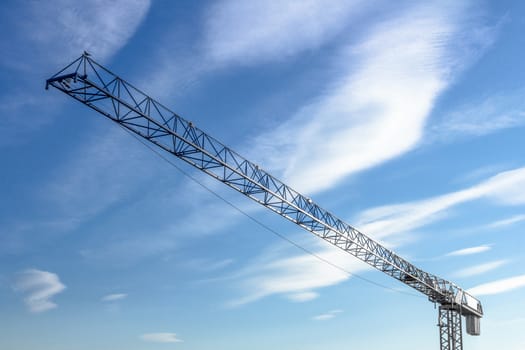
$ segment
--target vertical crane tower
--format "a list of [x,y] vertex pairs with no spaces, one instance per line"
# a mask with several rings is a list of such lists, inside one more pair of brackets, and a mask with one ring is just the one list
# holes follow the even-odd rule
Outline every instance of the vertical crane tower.
[[65,93],[158,147],[190,164],[306,230],[390,276],[426,295],[431,302],[439,305],[438,323],[441,350],[462,350],[462,315],[466,320],[466,332],[471,335],[480,335],[480,322],[483,312],[480,301],[453,283],[420,269],[319,206],[309,198],[301,194],[198,128],[96,62],[85,53],[46,81],[46,90],[51,86]]

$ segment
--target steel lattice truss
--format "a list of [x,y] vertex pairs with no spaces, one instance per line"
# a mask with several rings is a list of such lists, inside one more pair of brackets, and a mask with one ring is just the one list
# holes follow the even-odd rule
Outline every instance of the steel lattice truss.
[[76,99],[129,130],[199,169],[298,225],[381,271],[421,292],[434,302],[461,310],[461,315],[482,317],[481,303],[451,282],[422,270],[315,204],[311,199],[299,193],[192,124],[97,63],[85,54],[47,80],[46,87],[52,86]]
[[462,339],[462,328],[461,315],[458,310],[451,308],[447,306],[439,306],[439,318],[438,323],[440,334],[440,350],[463,350]]

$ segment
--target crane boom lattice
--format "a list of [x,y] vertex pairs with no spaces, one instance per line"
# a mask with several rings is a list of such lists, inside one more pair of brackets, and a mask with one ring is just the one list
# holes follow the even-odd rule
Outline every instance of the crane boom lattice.
[[461,330],[461,316],[467,317],[467,334],[479,335],[479,321],[483,314],[481,303],[476,299],[453,283],[420,269],[319,206],[309,198],[299,193],[203,131],[99,64],[86,53],[46,81],[46,88],[53,86],[127,129],[204,172],[278,214],[390,276],[426,295],[430,301],[440,304],[439,321],[441,349],[462,349]]

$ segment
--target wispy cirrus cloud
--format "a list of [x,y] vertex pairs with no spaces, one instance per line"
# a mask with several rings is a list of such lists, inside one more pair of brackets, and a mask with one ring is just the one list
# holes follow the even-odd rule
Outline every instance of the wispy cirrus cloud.
[[[357,18],[367,11],[370,2],[359,0],[344,1],[340,0],[266,1],[222,0],[214,3],[206,9],[201,18],[202,36],[197,44],[189,51],[182,52],[173,46],[173,32],[164,39],[163,47],[172,47],[168,50],[160,50],[156,54],[158,62],[141,85],[154,92],[156,97],[166,97],[176,95],[197,84],[203,75],[219,70],[243,65],[250,66],[287,61],[306,51],[315,51],[332,40]],[[175,49],[179,52],[175,61],[172,53]]]
[[[310,193],[327,189],[347,176],[377,165],[406,153],[416,147],[422,139],[426,122],[437,98],[454,79],[454,75],[463,68],[484,45],[476,43],[479,38],[465,36],[463,24],[480,25],[470,20],[468,6],[437,3],[422,3],[405,7],[394,16],[375,24],[360,38],[358,44],[349,44],[341,51],[339,61],[335,66],[338,73],[328,88],[313,101],[304,105],[292,118],[260,137],[257,153],[267,155],[263,162],[283,174],[285,181],[303,192]],[[460,39],[464,45],[474,48],[469,51],[456,51]]]
[[[151,175],[143,166],[147,159],[146,153],[129,135],[116,128],[111,128],[107,130],[94,130],[93,134],[81,144],[77,148],[56,170],[47,183],[41,187],[39,195],[43,202],[53,207],[53,211],[49,214],[57,229],[73,229],[80,223],[99,213],[124,197],[129,191],[133,191],[134,185]],[[136,152],[128,152],[135,148]],[[127,147],[128,153],[124,151]]]
[[512,215],[512,216],[505,218],[485,223],[481,223],[478,225],[472,226],[470,225],[465,227],[453,229],[449,233],[466,234],[475,232],[500,231],[505,228],[509,228],[524,222],[525,221],[525,217],[522,218],[522,215]]
[[16,291],[26,294],[24,301],[29,310],[34,313],[44,312],[57,307],[57,305],[53,302],[51,300],[55,295],[61,293],[66,287],[55,273],[36,269],[28,269],[18,274],[13,286]]
[[[85,259],[93,262],[123,266],[129,266],[154,256],[169,259],[169,256],[186,242],[218,233],[237,224],[240,216],[239,212],[224,204],[210,199],[209,193],[188,180],[180,182],[180,188],[174,190],[152,198],[146,197],[136,206],[130,208],[126,215],[135,216],[143,212],[142,207],[157,208],[152,216],[152,220],[161,222],[158,227],[151,226],[146,229],[127,230],[123,232],[113,232],[110,238],[101,245],[85,248],[80,253]],[[182,262],[185,267],[205,272],[216,271],[227,267],[234,261],[230,259],[217,260],[195,258]],[[200,225],[195,224],[202,221],[203,213],[206,213],[207,225]],[[244,207],[244,212],[249,212],[250,208]],[[152,229],[156,231],[154,235],[150,234]],[[235,199],[228,199],[233,203]],[[177,213],[176,218],[173,213]]]
[[483,245],[479,246],[471,247],[457,250],[448,253],[444,256],[463,256],[467,255],[478,254],[484,252],[485,252],[491,249],[491,245]]
[[480,264],[459,270],[453,273],[455,277],[469,277],[478,275],[486,273],[494,270],[510,262],[507,260],[497,260],[491,262]]
[[260,2],[236,0],[225,0],[218,2],[209,8],[205,17],[204,30],[205,34],[203,49],[208,60],[216,65],[233,64],[251,64],[272,61],[282,61],[303,51],[317,49],[331,39],[350,23],[352,17],[364,11],[367,7],[367,2],[361,0],[345,1],[336,0],[326,1],[316,0],[294,1],[266,1]]
[[[103,2],[96,0],[88,0],[81,2],[58,0],[53,2],[35,2],[23,3],[11,2],[3,5],[3,11],[0,21],[0,31],[9,34],[4,36],[0,42],[0,66],[4,68],[2,78],[10,81],[10,89],[0,94],[0,111],[5,117],[0,120],[0,145],[22,142],[29,138],[20,136],[38,129],[52,121],[54,115],[61,105],[57,97],[44,93],[42,87],[44,80],[87,50],[94,54],[99,61],[106,61],[128,43],[147,14],[150,6],[150,0],[120,0],[109,2]],[[39,118],[21,118],[20,115],[37,115]]]
[[182,341],[175,333],[163,332],[160,332],[156,333],[149,333],[143,334],[139,337],[144,341],[148,342],[161,343],[175,343],[182,342]]
[[101,299],[101,301],[106,302],[112,302],[120,300],[127,298],[128,295],[124,293],[114,293],[116,294],[111,294],[103,296]]
[[468,290],[469,293],[476,296],[501,294],[507,292],[517,289],[525,287],[525,275],[521,275],[517,276],[498,280],[484,284],[478,285]]
[[319,295],[318,293],[310,291],[306,291],[308,292],[301,292],[288,295],[287,297],[290,301],[297,302],[302,303],[300,302],[305,302],[316,299]]
[[[28,210],[27,219],[9,224],[9,231],[0,240],[15,250],[23,250],[28,246],[34,246],[51,237],[72,231],[135,191],[139,185],[153,175],[152,167],[143,165],[149,162],[148,154],[141,145],[117,128],[102,130],[94,128],[91,134],[76,145],[70,147],[72,152],[64,156],[51,171],[40,177],[41,182],[32,187],[30,197],[35,206]],[[46,235],[34,235],[39,231],[44,231]]]
[[337,310],[332,310],[326,313],[314,316],[313,318],[312,316],[312,320],[319,321],[326,321],[335,318],[337,315],[338,314],[342,312],[342,310],[336,309]]
[[[233,275],[234,284],[241,292],[241,296],[229,302],[229,306],[238,306],[256,301],[272,295],[281,295],[294,302],[303,302],[313,300],[319,296],[318,289],[338,284],[348,279],[351,275],[345,271],[355,272],[367,270],[368,266],[356,259],[350,258],[347,253],[326,243],[315,241],[312,246],[316,256],[308,254],[294,254],[290,252],[289,247],[281,246],[274,247],[264,252],[247,264],[247,266]],[[339,269],[319,259],[318,257],[335,265],[343,269]]]
[[346,177],[400,156],[413,149],[423,140],[426,125],[437,98],[454,81],[456,74],[473,61],[492,43],[494,32],[482,24],[470,1],[446,2],[406,3],[388,15],[382,14],[366,21],[365,29],[351,35],[348,29],[352,22],[365,15],[369,6],[358,1],[344,1],[264,2],[260,3],[226,0],[211,6],[204,16],[203,32],[204,36],[200,51],[194,52],[186,62],[174,64],[171,54],[160,60],[158,74],[153,72],[152,89],[161,93],[171,92],[174,83],[167,71],[180,70],[184,80],[195,81],[195,76],[223,67],[260,64],[288,59],[306,50],[318,51],[321,46],[337,38],[334,51],[338,53],[325,70],[331,72],[322,79],[327,82],[319,95],[301,105],[292,117],[260,135],[246,153],[301,192],[313,193],[327,189]]
[[188,268],[202,272],[212,272],[224,269],[231,265],[234,261],[233,259],[229,259],[215,260],[208,258],[197,258],[186,261],[184,264]]
[[[525,168],[519,168],[497,174],[475,185],[462,190],[423,200],[369,209],[363,212],[356,221],[359,229],[377,238],[383,238],[390,235],[404,233],[431,223],[445,215],[448,209],[465,202],[482,199],[487,199],[497,204],[508,205],[520,205],[525,203]],[[349,274],[321,262],[312,255],[301,255],[291,256],[280,249],[274,249],[264,253],[235,275],[236,284],[244,295],[234,300],[230,304],[235,306],[252,302],[271,295],[283,295],[293,301],[311,300],[318,296],[318,289],[343,282],[349,278]],[[358,271],[365,266],[355,259],[348,259],[348,254],[328,246],[315,246],[314,251],[325,260],[329,261],[349,271]],[[469,268],[458,272],[463,277],[475,275],[492,270],[504,265],[506,261],[501,260]],[[448,256],[462,256],[481,253],[490,250],[489,244],[453,251]]]
[[486,228],[492,229],[497,228],[507,227],[525,221],[525,215],[516,215],[511,217],[493,222],[486,226]]
[[510,91],[504,94],[495,94],[485,98],[484,100],[472,102],[468,105],[464,105],[444,116],[441,121],[430,127],[431,138],[445,141],[451,139],[467,136],[480,136],[499,131],[505,129],[525,126],[525,103],[522,97],[525,91],[519,90],[517,91]]
[[483,199],[489,200],[500,205],[520,205],[525,203],[525,167],[524,167],[498,173],[497,174],[473,186],[457,191],[422,200],[398,204],[382,206],[369,209],[360,214],[356,220],[356,227],[365,232],[379,238],[398,233],[404,233],[431,223],[443,217],[449,209],[466,202]]
[[[141,85],[154,92],[156,97],[166,97],[176,95],[198,83],[202,76],[218,70],[241,66],[250,66],[287,61],[306,51],[314,51],[330,42],[350,24],[370,7],[368,2],[361,0],[341,1],[343,0],[262,1],[222,0],[214,3],[205,10],[201,18],[201,29],[202,35],[198,43],[189,50],[180,51],[173,40],[173,33],[169,33],[163,40],[163,46],[171,49],[159,50],[156,54],[157,65],[148,74]],[[179,51],[176,60],[172,54],[174,50]]]
[[[125,45],[132,36],[148,12],[150,5],[150,0],[142,0],[102,2],[97,0],[89,0],[79,3],[63,0],[59,0],[52,3],[42,2],[33,2],[24,6],[11,4],[9,9],[13,16],[7,19],[5,24],[17,29],[10,31],[14,34],[6,38],[6,42],[3,41],[0,47],[4,48],[0,62],[12,68],[34,69],[34,60],[28,60],[27,56],[39,56],[38,67],[45,63],[64,63],[79,55],[85,50],[93,52],[99,60],[104,61]],[[16,45],[21,42],[27,45]]]

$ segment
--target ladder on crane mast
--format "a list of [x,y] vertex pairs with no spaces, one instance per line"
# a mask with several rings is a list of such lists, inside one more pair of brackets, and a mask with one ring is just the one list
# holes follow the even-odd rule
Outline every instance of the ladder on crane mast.
[[424,294],[433,304],[439,304],[438,317],[441,350],[463,350],[462,331],[462,316],[466,317],[466,332],[471,335],[480,335],[480,320],[484,313],[480,301],[453,283],[420,269],[319,206],[308,197],[301,194],[198,128],[191,122],[184,119],[92,59],[85,51],[82,55],[46,81],[46,90],[51,86],[63,92],[156,146],[177,157],[317,236],[377,269]]

